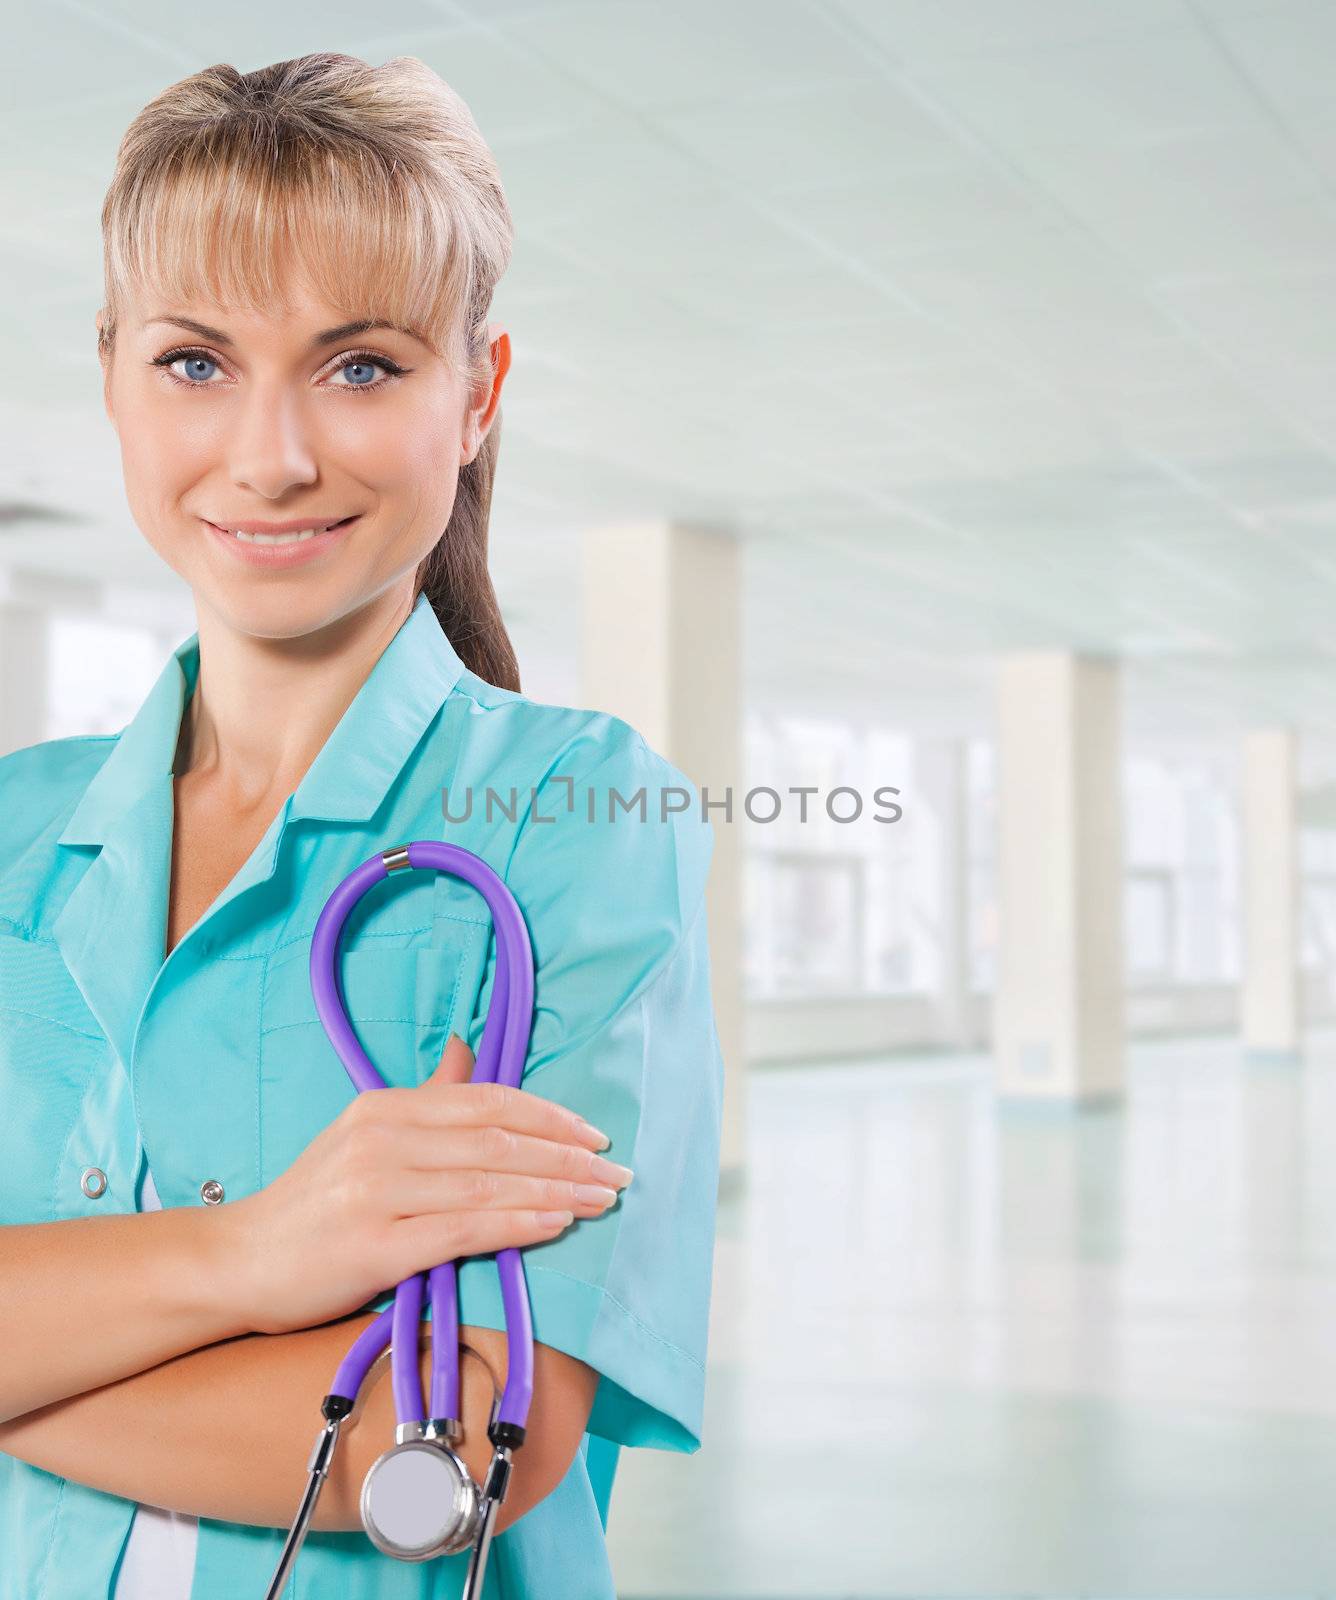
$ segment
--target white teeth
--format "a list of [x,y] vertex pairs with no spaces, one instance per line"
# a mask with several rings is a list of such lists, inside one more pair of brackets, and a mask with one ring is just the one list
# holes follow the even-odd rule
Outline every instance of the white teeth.
[[309,529],[300,531],[282,534],[253,534],[233,529],[234,536],[247,542],[274,545],[283,545],[308,540],[316,533],[326,531],[325,529]]

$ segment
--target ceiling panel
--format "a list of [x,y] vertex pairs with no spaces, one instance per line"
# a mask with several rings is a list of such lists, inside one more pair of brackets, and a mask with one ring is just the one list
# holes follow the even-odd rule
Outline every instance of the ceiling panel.
[[1329,620],[1336,603],[1336,111],[1336,5],[1306,0],[705,0],[562,4],[544,0],[390,0],[378,7],[244,4],[206,15],[157,0],[51,1],[7,16],[12,96],[0,115],[6,199],[0,225],[11,365],[24,379],[0,398],[7,451],[0,491],[70,518],[0,524],[0,565],[178,590],[128,517],[91,334],[101,288],[97,213],[123,128],[152,94],[213,59],[248,67],[317,47],[421,56],[465,97],[497,154],[516,225],[515,256],[492,309],[513,340],[492,548],[499,591],[546,683],[572,683],[580,528],[609,518],[700,517],[735,528],[744,545],[746,693],[755,705],[849,705],[935,730],[986,727],[994,653],[1029,646],[1100,649],[1125,658],[1128,722],[1140,738],[1226,739],[1256,717],[1290,718],[1336,751],[1336,693]]

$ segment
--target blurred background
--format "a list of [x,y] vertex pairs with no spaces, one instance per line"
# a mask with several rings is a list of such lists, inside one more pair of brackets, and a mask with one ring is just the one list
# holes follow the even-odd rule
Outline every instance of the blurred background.
[[0,498],[0,748],[124,726],[194,620],[188,597],[130,520],[95,354],[100,205],[124,126],[166,84],[219,59],[246,69],[316,49],[421,57],[465,97],[499,160],[518,236],[492,311],[511,334],[492,563],[530,696],[621,713],[708,791],[716,833],[710,936],[728,1096],[704,1447],[695,1457],[624,1451],[607,1528],[620,1589],[630,1597],[1305,1596],[1336,1594],[1336,642],[1336,6],[1328,0],[458,0],[184,7],[161,0],[57,0],[9,8],[0,255],[8,304]]

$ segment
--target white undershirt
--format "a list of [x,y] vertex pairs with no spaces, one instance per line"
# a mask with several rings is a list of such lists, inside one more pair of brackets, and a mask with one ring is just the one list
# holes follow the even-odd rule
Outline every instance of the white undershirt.
[[[195,1564],[198,1522],[197,1517],[140,1503],[136,1508],[112,1600],[190,1600]],[[146,1166],[142,1192],[142,1211],[163,1209],[151,1175]]]

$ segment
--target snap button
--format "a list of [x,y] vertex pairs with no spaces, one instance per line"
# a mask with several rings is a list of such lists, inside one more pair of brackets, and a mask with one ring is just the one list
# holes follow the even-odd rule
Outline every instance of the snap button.
[[200,1194],[204,1203],[212,1205],[220,1203],[224,1200],[224,1189],[222,1183],[215,1179],[208,1179],[201,1185]]
[[97,1199],[105,1193],[108,1182],[105,1172],[97,1167],[89,1167],[83,1170],[80,1182],[82,1190],[87,1197]]

